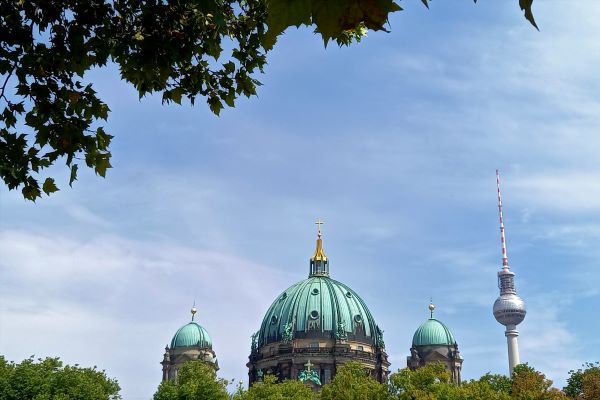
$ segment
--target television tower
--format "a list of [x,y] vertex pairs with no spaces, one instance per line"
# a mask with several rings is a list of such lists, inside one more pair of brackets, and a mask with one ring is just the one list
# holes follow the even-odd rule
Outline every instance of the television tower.
[[520,363],[517,337],[518,337],[517,325],[521,323],[524,319],[526,314],[526,310],[524,302],[517,294],[514,282],[514,273],[510,271],[506,248],[505,232],[503,218],[499,170],[496,170],[499,216],[502,252],[502,269],[497,273],[498,277],[498,284],[500,291],[500,295],[496,300],[493,307],[493,312],[494,316],[498,322],[506,327],[505,334],[507,340],[510,375],[512,376],[514,367]]

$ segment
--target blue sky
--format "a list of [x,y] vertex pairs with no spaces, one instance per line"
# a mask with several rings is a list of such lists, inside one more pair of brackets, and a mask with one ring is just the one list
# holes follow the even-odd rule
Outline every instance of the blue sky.
[[600,358],[597,313],[599,298],[600,179],[599,150],[600,102],[598,74],[600,4],[594,1],[538,1],[533,5],[540,32],[528,26],[515,2],[435,1],[429,11],[417,0],[400,2],[406,10],[391,17],[391,33],[370,33],[362,43],[348,48],[323,47],[321,40],[306,29],[288,31],[273,50],[257,97],[245,100],[214,118],[205,105],[161,106],[159,97],[142,98],[120,81],[114,68],[93,72],[89,77],[112,110],[106,129],[114,135],[113,166],[105,180],[83,170],[73,189],[67,188],[68,170],[55,168],[63,190],[32,205],[16,193],[0,189],[0,352],[13,361],[35,356],[59,356],[69,363],[97,365],[119,380],[125,399],[149,399],[161,379],[159,360],[174,331],[189,320],[189,309],[194,299],[199,309],[198,319],[211,334],[224,378],[247,381],[245,365],[252,335],[274,297],[308,274],[308,260],[314,247],[316,217],[325,219],[324,243],[333,276],[360,293],[383,330],[393,369],[404,367],[414,331],[426,319],[429,297],[437,304],[436,316],[453,330],[465,360],[462,375],[472,379],[486,372],[507,373],[504,329],[492,318],[491,307],[498,294],[495,275],[501,264],[494,169],[502,172],[508,251],[518,290],[528,306],[528,316],[520,328],[521,357],[562,386],[569,370]]

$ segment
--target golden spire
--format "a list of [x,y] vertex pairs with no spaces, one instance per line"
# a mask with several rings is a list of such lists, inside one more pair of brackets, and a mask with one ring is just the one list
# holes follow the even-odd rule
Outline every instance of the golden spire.
[[321,230],[321,226],[324,222],[320,219],[318,219],[315,223],[318,227],[316,246],[316,249],[314,254],[312,258],[310,259],[313,261],[327,261],[327,258],[324,252],[322,242],[321,236],[322,236]]
[[197,312],[197,308],[195,306],[195,300],[194,303],[191,309],[192,319],[192,321],[194,321],[194,317]]

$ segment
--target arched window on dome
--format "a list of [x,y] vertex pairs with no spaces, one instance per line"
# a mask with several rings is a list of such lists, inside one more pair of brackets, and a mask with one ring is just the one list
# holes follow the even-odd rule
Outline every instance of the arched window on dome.
[[363,322],[364,322],[362,316],[358,314],[354,316],[353,320],[354,324],[355,332],[358,335],[363,335],[365,334],[365,330]]
[[320,330],[320,315],[318,311],[314,310],[312,311],[311,311],[308,317],[307,323],[307,327],[308,331],[316,331]]

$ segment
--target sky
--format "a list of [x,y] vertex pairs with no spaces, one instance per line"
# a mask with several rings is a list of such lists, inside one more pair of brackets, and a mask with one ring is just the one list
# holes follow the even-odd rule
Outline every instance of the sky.
[[405,10],[390,17],[390,33],[372,32],[359,44],[344,48],[324,44],[310,29],[289,29],[271,52],[257,97],[242,100],[216,118],[204,103],[162,106],[158,95],[139,100],[135,91],[121,80],[114,66],[87,75],[111,111],[105,130],[114,135],[112,168],[104,179],[80,168],[79,180],[68,189],[68,170],[62,166],[51,170],[62,190],[33,204],[17,193],[0,187],[0,354],[16,362],[29,357],[59,356],[67,363],[98,367],[119,381],[124,399],[150,399],[160,382],[162,354],[177,329],[189,321],[191,304],[196,301],[198,320],[212,336],[222,378],[247,381],[246,366],[252,336],[271,302],[290,285],[307,277],[316,234],[315,219],[324,219],[323,237],[332,277],[352,287],[364,300],[384,333],[392,370],[405,367],[414,331],[427,319],[430,296],[437,307],[435,316],[451,328],[464,358],[463,378],[476,378],[487,372],[508,373],[506,339],[491,310],[498,293],[496,274],[501,265],[495,169],[501,170],[508,255],[519,293],[527,305],[527,317],[519,327],[521,360],[542,371],[561,388],[570,370],[600,358],[598,309],[600,305],[600,165],[598,161],[600,114],[600,26],[600,2],[551,0],[533,2],[539,33],[525,21],[516,1],[434,1],[428,10],[417,0],[401,1]]

